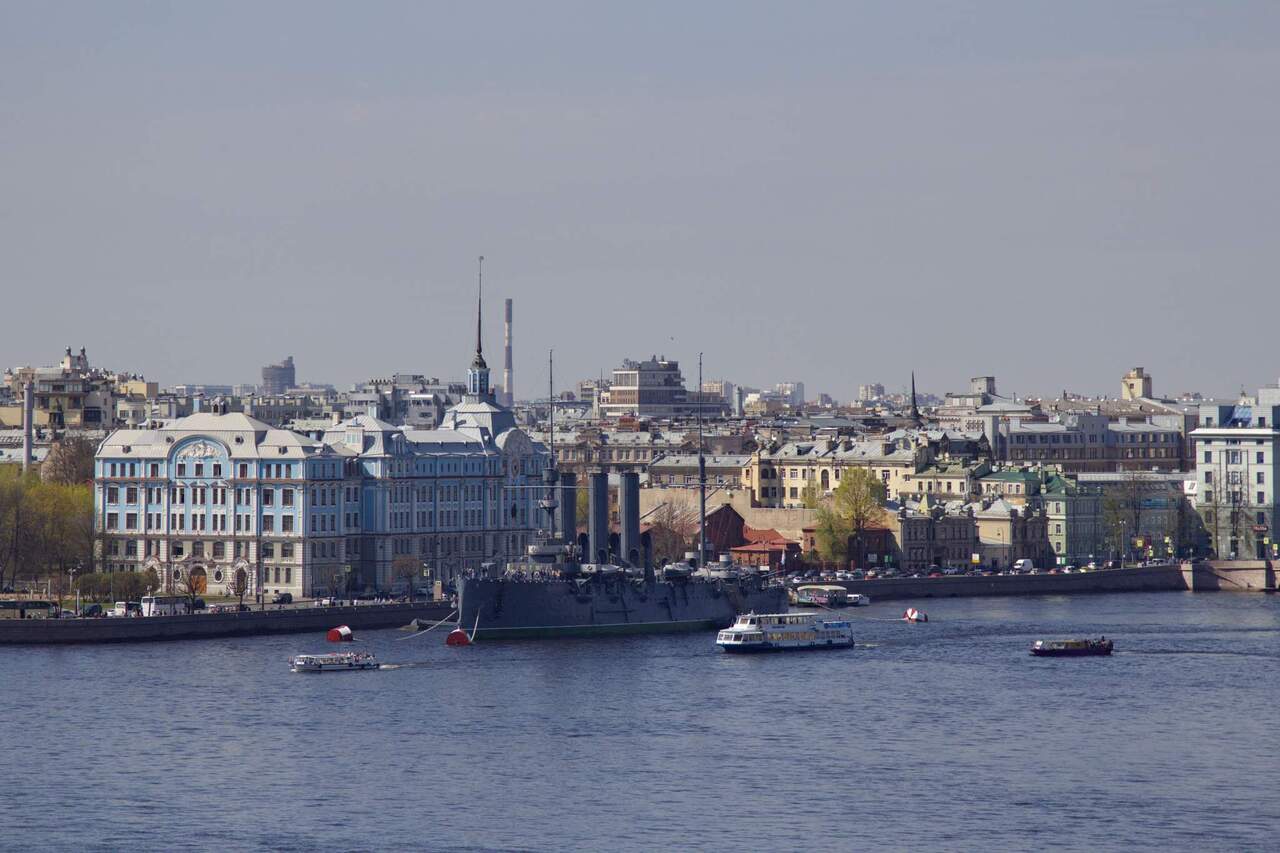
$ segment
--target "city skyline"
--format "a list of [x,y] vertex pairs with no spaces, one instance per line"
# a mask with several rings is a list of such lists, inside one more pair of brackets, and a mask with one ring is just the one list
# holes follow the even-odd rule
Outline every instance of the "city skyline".
[[[914,366],[925,389],[962,388],[969,375],[996,374],[1006,390],[1108,392],[1127,366],[1145,364],[1162,389],[1224,394],[1276,380],[1267,333],[1280,299],[1265,277],[1277,260],[1270,230],[1280,196],[1270,151],[1280,119],[1259,108],[1280,68],[1276,6],[1248,3],[1207,11],[1191,5],[989,4],[921,12],[895,4],[821,5],[784,15],[765,5],[679,7],[680,28],[663,9],[451,9],[443,18],[422,6],[382,10],[228,6],[163,17],[144,5],[56,12],[42,6],[10,7],[2,38],[0,105],[16,120],[0,142],[0,171],[9,201],[0,271],[14,323],[0,343],[0,364],[26,363],[45,351],[50,335],[165,382],[256,378],[259,366],[293,353],[306,376],[345,385],[386,369],[444,369],[466,350],[475,255],[486,254],[494,318],[506,296],[519,303],[516,372],[529,390],[545,382],[545,352],[554,346],[560,376],[595,376],[623,357],[663,352],[686,363],[705,350],[708,374],[759,384],[802,376],[811,388],[851,398],[859,382],[897,382]],[[1222,334],[1205,328],[1206,306],[1245,305]],[[75,309],[47,318],[50,294]],[[486,341],[496,352],[502,330],[490,324]],[[1188,344],[1226,334],[1231,344]]]

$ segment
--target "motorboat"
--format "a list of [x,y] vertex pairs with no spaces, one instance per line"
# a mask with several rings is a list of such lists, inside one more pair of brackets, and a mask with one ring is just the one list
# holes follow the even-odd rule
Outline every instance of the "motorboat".
[[315,673],[378,669],[379,665],[371,652],[335,652],[322,654],[303,654],[293,656],[290,660],[290,669],[296,673]]
[[1109,656],[1113,650],[1113,642],[1105,637],[1094,639],[1038,640],[1032,646],[1030,652],[1034,656],[1057,657],[1088,656]]
[[848,595],[846,588],[840,585],[832,584],[811,584],[797,587],[795,591],[795,599],[793,603],[797,606],[823,607],[832,608],[846,606]]
[[739,615],[732,627],[718,632],[716,644],[726,652],[735,653],[853,647],[854,642],[851,622],[845,620],[822,619],[815,614],[788,613],[782,614],[748,614]]
[[864,606],[868,606],[872,603],[869,596],[859,593],[847,593],[846,605],[851,607]]

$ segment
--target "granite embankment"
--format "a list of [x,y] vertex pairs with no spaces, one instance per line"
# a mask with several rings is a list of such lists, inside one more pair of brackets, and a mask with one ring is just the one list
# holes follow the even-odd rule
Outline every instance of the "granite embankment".
[[842,582],[849,591],[868,595],[873,601],[886,600],[976,596],[1053,595],[1109,592],[1191,590],[1200,591],[1275,591],[1275,571],[1270,563],[1261,561],[1215,561],[1125,568],[1065,574],[1009,575],[879,579]]
[[60,644],[174,640],[322,631],[344,624],[358,630],[404,626],[415,618],[434,621],[446,618],[452,607],[442,601],[417,604],[392,604],[253,610],[246,612],[131,618],[0,619],[0,644]]

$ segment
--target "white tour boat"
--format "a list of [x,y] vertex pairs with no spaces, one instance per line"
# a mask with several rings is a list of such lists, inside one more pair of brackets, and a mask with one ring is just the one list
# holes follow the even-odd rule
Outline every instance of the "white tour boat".
[[790,613],[778,614],[750,614],[739,615],[734,625],[718,634],[716,642],[724,651],[732,653],[824,648],[848,648],[854,645],[852,626],[848,620],[824,619],[815,614]]
[[296,673],[313,673],[378,669],[379,665],[373,654],[365,652],[336,652],[332,653],[296,655],[290,659],[291,670]]

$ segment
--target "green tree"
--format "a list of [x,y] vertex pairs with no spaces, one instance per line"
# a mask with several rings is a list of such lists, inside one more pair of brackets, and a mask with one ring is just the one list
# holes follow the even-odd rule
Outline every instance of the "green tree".
[[854,467],[843,471],[840,485],[817,507],[818,513],[815,536],[819,554],[826,560],[845,563],[849,560],[849,543],[852,539],[858,548],[862,549],[863,534],[880,516],[885,500],[886,490],[882,481],[868,468]]

